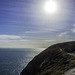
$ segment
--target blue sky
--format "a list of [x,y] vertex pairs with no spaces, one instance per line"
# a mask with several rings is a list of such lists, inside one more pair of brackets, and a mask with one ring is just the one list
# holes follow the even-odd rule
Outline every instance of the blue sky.
[[49,0],[0,0],[0,47],[29,47],[29,46],[32,47],[37,47],[35,46],[40,47],[36,45],[40,45],[40,42],[42,42],[41,44],[43,45],[48,43],[49,44],[48,42],[50,42],[52,43],[53,40],[53,43],[57,41],[58,39],[58,42],[62,42],[62,40],[64,41],[71,40],[75,40],[75,0],[54,0],[57,2],[58,8],[57,13],[53,14],[45,14],[45,12],[43,10],[43,4],[47,1]]

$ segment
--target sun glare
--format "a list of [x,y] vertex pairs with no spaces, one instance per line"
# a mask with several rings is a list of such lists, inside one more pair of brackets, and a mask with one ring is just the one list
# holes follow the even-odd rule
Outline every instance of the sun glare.
[[51,14],[56,13],[57,9],[57,5],[56,1],[50,0],[49,0],[45,2],[44,5],[44,12],[47,14]]

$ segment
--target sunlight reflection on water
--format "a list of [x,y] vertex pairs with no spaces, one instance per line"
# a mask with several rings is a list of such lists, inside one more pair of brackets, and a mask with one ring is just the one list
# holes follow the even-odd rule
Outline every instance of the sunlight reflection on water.
[[33,58],[35,56],[41,52],[42,51],[31,49],[27,50],[26,48],[25,50],[15,51],[10,51],[12,50],[8,51],[9,50],[5,51],[0,51],[0,75],[20,75],[21,72],[26,66]]

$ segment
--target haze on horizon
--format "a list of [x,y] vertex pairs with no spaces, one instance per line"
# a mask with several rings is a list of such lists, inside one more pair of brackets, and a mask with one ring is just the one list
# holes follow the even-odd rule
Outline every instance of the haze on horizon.
[[28,47],[33,48],[44,48],[55,43],[69,41],[74,41],[75,39],[75,0],[0,0],[0,48],[30,48]]

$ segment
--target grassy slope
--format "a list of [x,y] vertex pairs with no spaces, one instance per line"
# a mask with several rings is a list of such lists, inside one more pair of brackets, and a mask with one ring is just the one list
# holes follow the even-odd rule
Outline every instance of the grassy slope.
[[75,53],[74,55],[75,51],[75,42],[65,42],[67,43],[62,43],[53,45],[48,48],[35,57],[34,57],[32,61],[30,62],[29,63],[25,69],[21,72],[21,75],[62,75],[63,74],[68,70],[75,67]]
[[68,70],[75,67],[75,55],[74,54],[66,53],[62,51],[58,53],[58,55],[51,60],[48,58],[46,59],[41,63],[39,67],[40,67],[40,72],[36,75],[62,75],[63,74]]

